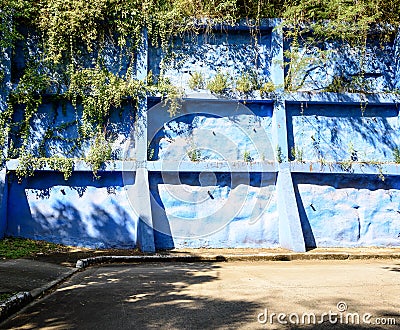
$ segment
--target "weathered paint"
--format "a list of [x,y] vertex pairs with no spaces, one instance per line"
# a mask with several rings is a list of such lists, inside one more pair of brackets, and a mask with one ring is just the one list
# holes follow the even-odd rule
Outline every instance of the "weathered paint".
[[215,173],[206,171],[198,173],[176,173],[171,172],[151,173],[150,178],[150,189],[152,196],[152,208],[154,223],[156,247],[160,249],[190,247],[208,247],[212,248],[229,247],[275,247],[279,245],[278,224],[278,217],[276,205],[276,194],[275,190],[276,174],[272,173]]
[[6,174],[6,169],[4,169],[0,171],[0,239],[4,237],[6,231],[7,223],[7,209],[8,191],[8,187],[7,182],[8,178]]
[[265,28],[257,32],[255,31],[251,32],[247,29],[240,29],[232,30],[228,33],[220,30],[215,30],[209,33],[190,34],[182,39],[178,38],[174,41],[173,47],[168,51],[174,54],[170,60],[159,47],[149,47],[149,68],[157,77],[161,72],[177,86],[189,93],[192,91],[188,83],[192,74],[196,72],[202,75],[203,79],[207,81],[213,78],[216,74],[220,72],[236,78],[247,72],[252,71],[257,75],[258,79],[268,79],[271,75],[271,65],[274,54],[273,41],[275,46],[276,40],[271,38],[272,28]]
[[[373,93],[391,92],[395,89],[399,87],[399,37],[392,41],[386,42],[371,35],[364,51],[352,49],[350,45],[336,42],[329,41],[321,42],[319,47],[305,47],[301,45],[297,50],[300,56],[296,56],[299,60],[295,65],[298,69],[292,80],[294,86],[298,87],[302,91],[321,91],[326,89],[345,88],[346,83],[351,83],[357,89],[357,83],[356,79],[357,75],[363,75],[365,79],[363,86],[368,92]],[[285,45],[285,51],[292,51],[288,41]],[[291,61],[286,58],[287,64]],[[364,57],[360,61],[360,56]],[[340,79],[335,81],[335,77]],[[319,55],[323,52],[324,56]]]
[[377,106],[360,104],[356,105],[334,104],[309,104],[302,102],[298,104],[291,104],[287,106],[288,118],[288,125],[289,151],[295,149],[303,154],[303,160],[308,160],[337,161],[335,162],[350,160],[364,162],[394,162],[394,151],[400,147],[400,135],[398,134],[400,127],[399,111],[396,105]]
[[[164,105],[160,103],[149,110],[149,160],[163,160],[180,162],[190,160],[190,152],[197,151],[196,161],[234,161],[238,160],[245,161],[274,161],[274,153],[271,141],[272,137],[271,120],[273,106],[267,102],[263,104],[252,103],[244,104],[236,101],[201,99],[186,99],[183,103],[180,113],[170,119]],[[246,152],[250,158],[245,159]]]
[[127,177],[123,178],[120,172],[111,173],[103,172],[99,180],[94,180],[91,172],[75,172],[71,178],[66,182],[61,175],[53,172],[39,172],[34,176],[18,184],[15,176],[11,176],[9,182],[9,195],[7,208],[8,216],[6,235],[48,240],[52,242],[91,247],[119,247],[132,248],[136,246],[138,215],[133,211],[126,190],[135,183],[134,174],[130,175],[130,183]]
[[396,246],[400,246],[400,180],[398,176],[387,176],[383,182],[377,175],[343,175],[293,174],[296,197],[306,239],[307,247],[321,247]]
[[[76,140],[79,136],[78,126],[76,122],[82,115],[82,109],[78,108],[76,112],[69,100],[56,101],[50,96],[45,96],[42,104],[31,120],[30,137],[28,146],[32,154],[38,157],[44,157],[61,156],[69,158],[78,158],[86,156],[89,150],[91,141],[86,141],[78,148],[76,148]],[[131,141],[131,135],[135,130],[134,121],[132,120],[133,114],[133,106],[127,101],[123,106],[120,112],[114,111],[110,117],[107,127],[107,131],[116,137],[111,145],[113,159],[122,159],[131,158],[129,154],[123,153],[128,149],[128,145]],[[23,107],[18,107],[15,115],[19,120],[23,118],[24,111]],[[13,130],[10,135],[15,146],[19,146],[21,142],[14,137]],[[130,144],[130,152],[132,155],[135,151],[134,144]]]
[[[279,29],[272,29],[279,21],[269,21],[253,39],[247,28],[242,26],[223,33],[219,30],[176,41],[172,50],[176,55],[168,68],[162,67],[164,55],[160,48],[149,46],[145,35],[139,56],[135,57],[136,68],[131,74],[144,81],[150,69],[156,75],[161,72],[189,94],[182,102],[180,111],[172,117],[167,113],[168,107],[160,99],[140,98],[138,112],[134,113],[129,101],[110,118],[107,129],[114,134],[113,157],[118,162],[106,164],[101,170],[101,180],[94,180],[88,166],[79,161],[75,163],[73,175],[69,181],[63,181],[62,175],[47,168],[19,184],[13,172],[19,163],[15,160],[8,162],[0,177],[0,197],[6,205],[1,208],[0,235],[20,236],[82,246],[131,248],[137,246],[146,251],[187,247],[284,247],[299,251],[318,246],[400,246],[400,206],[399,165],[377,162],[394,162],[394,150],[400,147],[398,97],[385,94],[287,93],[283,91],[284,74],[283,39]],[[68,139],[78,136],[77,126],[73,123],[58,133],[43,146],[39,142],[50,128],[80,119],[80,110],[75,114],[69,101],[56,101],[50,96],[44,96],[44,103],[32,119],[31,151],[38,155],[45,150],[46,156],[63,155],[80,158],[87,153],[89,142],[74,154],[67,153],[73,144]],[[276,85],[275,101],[262,99],[258,93],[241,94],[229,91],[222,97],[203,91],[192,91],[188,85],[189,76],[197,71],[210,80],[220,69],[235,79],[247,71],[255,71],[260,80],[271,81]],[[365,64],[372,90],[378,92],[399,88],[399,64],[396,58],[398,45],[397,41],[383,49],[370,44],[371,56]],[[332,81],[333,74],[354,75],[358,69],[351,52],[343,53],[339,47],[329,54],[326,65],[313,70],[305,77],[303,90],[326,88]],[[25,65],[25,57],[5,54],[0,65],[5,68],[6,76],[1,88],[0,111],[5,110],[7,93],[11,84],[17,82]],[[111,45],[107,48],[105,65],[114,72],[125,74],[133,55]],[[303,152],[303,162],[289,162],[292,146]],[[194,149],[201,150],[198,159],[191,161],[188,152]],[[27,50],[35,54],[35,42],[27,39]],[[349,160],[358,161],[349,167],[336,162]],[[23,54],[23,46],[20,42],[15,52]],[[22,116],[22,107],[15,115]],[[245,98],[240,101],[227,98]]]

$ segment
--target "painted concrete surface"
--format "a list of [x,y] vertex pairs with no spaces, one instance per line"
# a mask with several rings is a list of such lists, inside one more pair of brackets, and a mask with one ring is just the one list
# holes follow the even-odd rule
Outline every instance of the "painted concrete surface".
[[134,175],[132,175],[130,184],[125,177],[123,181],[121,173],[101,173],[102,178],[94,181],[91,173],[74,173],[68,182],[63,181],[62,175],[45,172],[41,172],[20,184],[16,183],[16,178],[12,176],[12,181],[10,185],[8,203],[8,218],[6,235],[48,240],[52,242],[89,247],[121,247],[132,248],[136,246],[136,242],[138,219],[132,208],[126,193],[126,187],[134,184]]
[[152,196],[152,209],[155,232],[156,248],[207,247],[214,248],[233,247],[277,247],[279,243],[278,227],[278,219],[275,188],[276,177],[274,173],[269,174],[251,173],[214,173],[210,172],[192,173],[166,173],[150,174],[150,189]]
[[400,246],[400,183],[397,176],[389,176],[383,181],[375,175],[356,175],[352,176],[340,175],[323,175],[313,174],[307,175],[293,174],[294,178],[295,191],[307,247],[323,247],[392,246]]
[[[272,145],[272,131],[271,127],[272,121],[272,104],[267,103],[263,104],[245,104],[235,101],[224,101],[208,99],[187,99],[183,102],[179,114],[172,118],[167,117],[167,108],[160,102],[149,110],[149,160],[171,160],[179,162],[192,160],[197,161],[233,161],[237,160],[246,161],[274,161],[274,151]],[[196,152],[195,157],[192,152]]]
[[[348,160],[370,162],[395,162],[394,151],[400,147],[400,137],[398,133],[400,126],[399,112],[396,106],[379,106],[367,105],[363,109],[363,104],[355,105],[309,105],[305,102],[287,106],[288,116],[289,147],[292,159],[299,158],[298,153],[302,153],[303,160],[344,161]],[[296,158],[291,150],[296,147]]]
[[[335,88],[335,84],[334,77],[341,79],[340,83],[336,83],[336,87],[340,87],[345,88],[352,85],[354,89],[364,89],[371,93],[390,92],[399,87],[399,63],[398,59],[399,51],[399,37],[391,42],[380,41],[371,34],[363,54],[361,50],[352,49],[350,45],[334,42],[324,41],[318,46],[311,47],[300,45],[297,57],[299,61],[294,60],[294,67],[298,69],[293,78],[293,85],[303,91],[308,91],[323,90],[327,88]],[[361,87],[357,80],[357,76],[362,73],[365,79],[365,83]],[[285,44],[285,49],[290,50],[289,46]]]
[[7,216],[7,212],[8,190],[8,184],[7,182],[8,178],[6,174],[6,169],[4,169],[0,171],[0,239],[3,238],[6,231],[8,217]]
[[[31,121],[30,136],[28,146],[31,153],[38,157],[47,157],[58,156],[70,158],[81,158],[87,156],[90,146],[93,141],[85,140],[77,147],[77,139],[81,134],[78,130],[77,121],[81,120],[82,114],[81,109],[75,110],[70,101],[66,100],[56,101],[51,99],[51,96],[46,96],[43,103],[33,117]],[[123,159],[131,157],[135,150],[135,146],[129,143],[132,135],[135,130],[133,116],[133,110],[131,105],[126,104],[118,111],[114,111],[109,119],[106,129],[111,141],[112,155],[112,159]],[[16,111],[15,120],[23,120],[24,109],[21,107]],[[19,146],[21,142],[15,136],[12,130],[10,137],[14,146]],[[129,153],[124,152],[129,147]]]
[[168,58],[165,53],[158,48],[154,47],[149,48],[150,69],[153,74],[157,75],[163,72],[164,76],[168,78],[177,86],[188,92],[192,91],[189,86],[188,82],[192,74],[196,72],[201,74],[205,81],[212,79],[216,74],[221,72],[228,75],[232,78],[237,78],[245,72],[251,72],[257,75],[258,79],[265,79],[268,81],[271,75],[270,70],[273,54],[277,47],[272,48],[272,40],[271,36],[272,28],[252,32],[244,30],[232,30],[227,33],[225,31],[217,30],[206,33],[192,34],[185,36],[181,39],[177,38],[169,51],[172,57]]
[[[399,165],[380,163],[395,162],[395,151],[400,148],[398,98],[386,94],[286,93],[282,88],[285,75],[283,39],[279,29],[273,29],[278,21],[271,21],[255,33],[244,26],[185,37],[175,41],[168,64],[162,50],[149,44],[145,32],[140,54],[125,54],[126,49],[105,48],[105,65],[114,72],[125,74],[128,63],[136,56],[135,78],[145,81],[149,71],[156,75],[161,73],[189,95],[181,100],[178,114],[170,116],[167,105],[158,98],[144,97],[139,100],[139,110],[134,114],[129,101],[111,115],[106,129],[113,138],[113,159],[119,161],[103,166],[100,181],[93,180],[89,166],[77,160],[72,178],[66,183],[60,175],[47,169],[37,173],[35,177],[18,184],[13,173],[19,164],[17,160],[8,161],[0,179],[0,194],[8,206],[1,209],[0,234],[42,239],[69,244],[102,247],[126,247],[139,246],[147,252],[178,247],[272,247],[283,246],[297,251],[316,246],[399,246],[398,204],[400,188],[398,184]],[[79,158],[86,154],[92,141],[86,141],[75,150],[74,140],[78,135],[76,121],[81,120],[80,109],[76,114],[68,100],[57,100],[45,94],[43,104],[31,120],[32,138],[29,142],[30,151],[36,155],[49,156],[60,155]],[[243,95],[230,91],[217,97],[209,92],[191,90],[187,83],[193,72],[200,72],[206,80],[220,72],[227,73],[235,79],[249,71],[257,75],[260,81],[272,81],[277,87],[273,100],[262,99],[259,94]],[[364,63],[373,92],[392,91],[398,86],[399,63],[387,60],[398,52],[396,43],[379,48],[371,41],[369,60]],[[328,64],[306,73],[304,89],[321,89],[332,83],[332,75],[352,76],[359,72],[352,53],[328,44]],[[5,87],[17,82],[24,70],[26,60],[23,55],[10,58],[5,55],[1,65],[6,67]],[[27,49],[34,55],[37,47],[33,38],[27,40]],[[6,91],[2,91],[0,101],[0,110],[4,110]],[[90,67],[87,57],[82,56],[81,63]],[[49,132],[54,135],[44,143],[40,143]],[[23,53],[22,42],[15,51]],[[11,142],[20,144],[11,133]],[[356,162],[350,166],[337,162]],[[15,114],[22,117],[23,108]]]
[[296,209],[292,206],[297,204],[296,203],[292,179],[288,164],[281,165],[278,175],[277,184],[278,204],[277,202],[279,218],[279,238],[280,246],[297,252],[305,252],[306,249],[300,217]]

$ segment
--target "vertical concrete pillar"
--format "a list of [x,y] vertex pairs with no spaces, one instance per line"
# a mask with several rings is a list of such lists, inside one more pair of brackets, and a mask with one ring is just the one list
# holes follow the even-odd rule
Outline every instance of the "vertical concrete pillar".
[[278,100],[275,105],[273,119],[275,140],[279,146],[282,160],[280,164],[278,164],[278,174],[276,186],[277,194],[277,203],[279,218],[279,240],[282,247],[298,252],[306,252],[304,237],[302,230],[301,221],[296,200],[290,168],[290,163],[288,160],[288,154],[287,127],[285,106],[284,101],[280,101]]
[[[287,136],[286,127],[285,105],[283,96],[284,92],[284,71],[283,40],[282,30],[274,28],[271,34],[271,50],[272,56],[270,73],[271,71],[271,80],[275,87],[277,97],[274,106],[274,110],[272,120],[273,125],[272,128],[272,141],[276,158],[276,159],[284,162],[288,160]],[[281,21],[278,19],[274,19],[272,23],[273,27],[275,27],[279,25]]]
[[7,194],[8,189],[7,180],[6,170],[5,168],[0,171],[0,239],[4,237],[7,227]]
[[[284,67],[283,44],[283,37],[282,32],[278,29],[274,29],[271,38],[271,49],[273,56],[271,66],[271,77],[272,81],[276,87],[277,99],[274,105],[274,109],[272,121],[273,123],[273,141],[275,149],[276,160],[279,161],[277,183],[276,182],[277,198],[277,205],[279,217],[279,239],[281,247],[289,249],[298,252],[305,252],[306,248],[299,214],[290,169],[288,144],[287,123],[284,95]],[[280,20],[275,20],[275,25],[279,24]]]
[[154,232],[150,200],[150,192],[149,187],[148,172],[146,168],[137,168],[135,178],[135,183],[129,190],[130,200],[135,211],[138,215],[139,218],[137,228],[137,244],[141,251],[146,252],[155,252]]
[[[5,161],[8,151],[8,140],[7,136],[4,136],[5,139],[3,144],[0,145],[0,217],[0,239],[4,237],[7,227],[7,216],[8,184],[7,173]],[[11,83],[11,49],[6,49],[2,48],[0,51],[0,70],[3,74],[0,81],[0,112],[3,112],[7,110],[8,95],[9,95]],[[8,19],[9,25],[10,30],[11,28],[12,19],[10,16]],[[0,134],[5,134],[5,131],[1,131]],[[0,129],[5,130],[2,126]]]
[[300,218],[296,201],[292,178],[289,167],[289,163],[286,163],[280,167],[277,180],[277,203],[279,218],[279,239],[281,247],[289,249],[298,252],[305,252],[306,248]]
[[[135,156],[137,164],[137,168],[135,178],[135,182],[132,191],[131,199],[135,209],[139,216],[139,221],[137,229],[137,246],[144,252],[155,252],[155,246],[153,225],[150,198],[149,179],[147,167],[147,129],[148,125],[147,120],[147,98],[144,94],[139,101],[136,119],[134,136],[135,150]],[[136,71],[137,79],[146,84],[148,65],[148,42],[147,31],[144,31],[142,43],[137,51],[137,66]]]
[[281,19],[273,19],[271,24],[273,28],[271,35],[271,51],[272,55],[270,73],[271,71],[271,80],[274,84],[277,89],[277,93],[282,93],[284,89],[284,67],[283,44],[283,35],[281,30],[276,27],[281,23]]

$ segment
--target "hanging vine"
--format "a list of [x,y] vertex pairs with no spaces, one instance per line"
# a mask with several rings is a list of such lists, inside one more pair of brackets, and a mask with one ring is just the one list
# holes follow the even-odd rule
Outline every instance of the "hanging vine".
[[[72,174],[73,160],[70,155],[46,155],[46,141],[40,141],[38,155],[31,149],[32,125],[43,102],[44,95],[49,94],[72,103],[76,116],[73,124],[78,126],[77,146],[90,145],[88,152],[79,156],[90,164],[96,177],[104,161],[111,159],[112,134],[108,132],[109,117],[128,99],[134,107],[140,97],[146,93],[160,94],[170,104],[169,109],[173,115],[179,109],[182,91],[171,83],[166,76],[151,77],[145,82],[134,79],[135,52],[142,43],[142,32],[146,30],[152,45],[167,49],[174,37],[190,33],[195,34],[222,24],[233,25],[243,18],[256,30],[261,18],[283,17],[281,28],[288,46],[285,51],[286,63],[286,90],[301,90],[312,75],[312,71],[322,67],[330,60],[331,52],[325,45],[330,42],[340,42],[354,50],[358,69],[357,74],[350,76],[336,74],[323,90],[337,92],[370,92],[365,68],[366,46],[370,37],[378,38],[381,43],[392,41],[397,34],[400,21],[400,1],[366,0],[198,0],[0,0],[0,48],[12,51],[27,37],[34,35],[36,54],[25,48],[25,66],[21,75],[11,83],[7,109],[0,113],[0,125],[1,163],[8,157],[20,158],[17,173],[20,178],[31,175],[36,170],[45,166],[59,170],[68,178]],[[270,95],[277,88],[271,82],[254,80],[250,72],[243,72],[241,76],[230,84],[241,95],[247,95],[256,87],[262,95]],[[205,81],[201,76],[197,76],[197,82],[193,87],[208,86],[218,94],[230,86],[220,77]],[[112,70],[107,62],[107,51],[111,46],[119,55]],[[54,138],[57,128],[53,127],[44,134],[45,139]],[[0,72],[1,81],[7,76],[4,72]],[[128,58],[128,63],[123,63],[122,58]],[[7,143],[10,133],[13,138]],[[59,129],[67,129],[71,124]]]

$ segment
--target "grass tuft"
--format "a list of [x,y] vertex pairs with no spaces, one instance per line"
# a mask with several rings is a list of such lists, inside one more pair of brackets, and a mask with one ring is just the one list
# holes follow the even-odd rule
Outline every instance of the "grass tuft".
[[29,239],[21,238],[5,238],[0,241],[0,259],[15,259],[30,256],[37,254],[45,254],[57,252],[63,252],[69,249],[65,246],[44,241],[38,241]]

